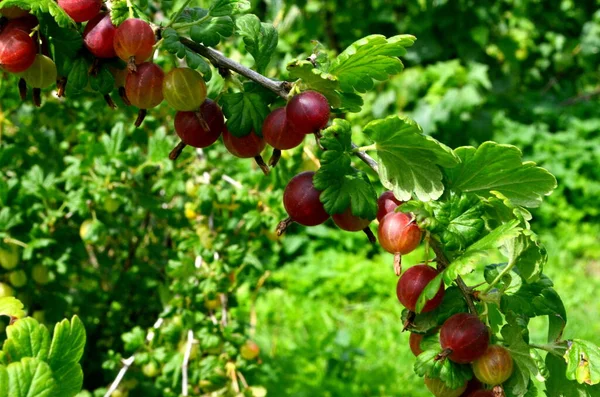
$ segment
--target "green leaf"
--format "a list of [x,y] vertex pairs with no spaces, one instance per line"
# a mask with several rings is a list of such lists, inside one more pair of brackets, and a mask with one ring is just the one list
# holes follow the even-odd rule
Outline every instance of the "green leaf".
[[535,361],[531,356],[530,352],[530,348],[526,340],[528,333],[526,321],[511,312],[506,315],[507,324],[502,328],[501,333],[515,364],[513,374],[503,386],[514,395],[523,396],[528,390],[528,386],[532,375],[542,379]]
[[6,368],[4,365],[0,365],[0,397],[9,397],[9,376]]
[[510,263],[515,263],[519,270],[519,274],[523,278],[525,282],[529,283],[537,280],[543,271],[543,267],[547,261],[547,252],[545,248],[541,243],[537,235],[529,230],[523,230],[523,233],[515,238],[507,241],[504,245],[502,250],[508,258]]
[[7,316],[19,319],[25,317],[26,313],[23,309],[24,307],[23,303],[14,297],[2,297],[0,300],[0,316]]
[[293,61],[287,65],[287,69],[290,73],[290,77],[303,80],[302,82],[306,88],[315,90],[323,94],[327,99],[330,105],[335,108],[340,108],[342,104],[341,96],[337,91],[339,88],[339,82],[335,76],[320,69],[315,67],[310,61],[305,60]]
[[321,143],[325,149],[321,157],[321,166],[314,176],[313,181],[316,189],[322,191],[320,199],[329,214],[339,214],[350,208],[353,215],[367,219],[375,219],[377,211],[377,193],[365,173],[356,169],[351,166],[352,147],[351,142],[351,124],[344,119],[335,119],[332,126],[323,131]]
[[0,8],[11,7],[18,7],[22,9],[29,10],[38,17],[42,17],[43,14],[50,14],[55,20],[58,25],[62,27],[74,27],[75,23],[57,3],[53,0],[5,0],[0,3]]
[[90,77],[90,87],[94,90],[104,95],[109,94],[115,87],[115,81],[114,77],[106,65],[102,65],[96,75]]
[[515,146],[498,144],[494,142],[485,142],[476,149],[472,147],[462,147],[454,150],[463,162],[458,166],[446,171],[449,181],[449,187],[454,190],[476,193],[487,197],[494,191],[498,191],[517,205],[530,208],[539,206],[543,197],[550,194],[557,186],[555,177],[546,170],[537,166],[532,162],[522,162],[522,152]]
[[385,188],[391,189],[399,200],[406,201],[410,200],[413,192],[419,200],[425,201],[436,200],[442,195],[444,188],[442,181],[442,173],[439,166],[452,167],[460,161],[451,149],[432,138],[424,135],[418,125],[413,121],[407,118],[398,116],[391,116],[385,119],[372,121],[364,129],[364,133],[376,143],[377,153],[380,159],[379,170],[380,179]]
[[460,275],[466,274],[472,271],[477,261],[490,250],[499,247],[507,240],[515,237],[522,232],[522,228],[518,227],[519,222],[515,220],[514,221],[504,224],[493,230],[489,233],[467,248],[463,254],[453,260],[449,267],[446,268],[444,278],[447,283],[450,283]]
[[16,213],[8,207],[5,207],[0,210],[0,231],[7,231],[16,226],[22,223],[21,213]]
[[435,297],[438,292],[441,285],[443,281],[443,272],[440,272],[435,278],[431,280],[423,290],[418,298],[415,310],[416,313],[420,313],[423,308],[427,302]]
[[251,7],[251,2],[248,0],[216,0],[213,4],[210,9],[210,15],[216,17],[223,16],[236,15],[248,11]]
[[247,135],[253,130],[262,137],[262,125],[269,112],[269,105],[261,94],[254,92],[240,92],[238,93],[229,93],[222,95],[220,103],[221,103],[223,112],[227,118],[227,128],[231,134],[237,137],[241,137]]
[[70,322],[66,319],[59,323],[55,327],[49,354],[48,361],[52,370],[54,377],[57,381],[61,396],[70,397],[78,393],[81,389],[83,382],[83,374],[79,362],[83,354],[86,340],[86,336],[85,329],[80,319],[75,315]]
[[567,365],[563,359],[551,354],[546,355],[546,367],[549,372],[549,376],[546,382],[546,396],[551,397],[594,397],[600,395],[600,385],[591,386],[586,384],[582,384],[566,379],[565,374],[567,370]]
[[51,397],[64,396],[61,394],[56,394],[56,383],[51,369],[48,364],[35,358],[24,358],[19,362],[10,363],[6,368],[8,375],[8,397]]
[[67,76],[70,70],[79,50],[83,44],[83,40],[81,35],[77,30],[64,28],[59,27],[55,20],[47,14],[44,14],[40,20],[40,28],[43,35],[48,39],[53,59],[56,65],[59,76]]
[[6,329],[7,335],[7,339],[4,344],[3,350],[9,357],[12,362],[18,361],[25,357],[31,357],[46,361],[49,352],[50,344],[50,335],[46,327],[31,317],[28,317],[17,321]]
[[567,379],[576,381],[581,384],[585,383],[592,385],[600,383],[600,348],[594,344],[588,341],[578,339],[574,339],[568,342],[570,346],[564,356],[567,364],[566,373]]
[[116,26],[118,26],[122,23],[129,18],[129,8],[126,0],[119,0],[115,1],[112,1],[111,6],[111,10],[110,15],[112,23]]
[[236,19],[237,32],[243,39],[247,51],[255,58],[256,68],[259,73],[263,73],[268,65],[272,55],[277,47],[278,37],[278,32],[273,26],[265,23],[261,23],[257,15],[249,14]]
[[68,93],[74,93],[76,94],[84,90],[87,86],[89,81],[89,77],[88,72],[90,66],[87,60],[83,58],[76,59],[68,76],[68,80],[67,89]]
[[472,372],[469,365],[465,365],[457,364],[448,359],[436,360],[437,355],[440,353],[439,345],[433,349],[424,351],[418,356],[414,365],[414,370],[417,375],[432,378],[441,379],[450,389],[457,389],[463,386],[466,382],[472,378]]
[[221,38],[226,38],[233,35],[235,25],[232,19],[228,16],[212,18],[198,25],[194,25],[191,29],[190,38],[198,43],[202,43],[208,46],[216,46],[221,40]]
[[390,76],[401,72],[404,67],[402,62],[397,58],[406,54],[406,48],[412,45],[417,38],[410,35],[401,35],[392,37],[388,39],[381,35],[372,35],[363,38],[352,44],[333,61],[328,72],[337,77],[344,92],[350,92],[357,91],[363,93],[373,88],[373,80],[385,81]]
[[[454,286],[452,286],[446,289],[444,298],[440,306],[430,312],[416,314],[408,328],[409,331],[419,333],[426,333],[437,327],[454,314],[468,311],[466,303],[459,289]],[[408,310],[404,310],[402,316],[402,323],[406,322],[407,318]]]
[[163,45],[164,49],[175,55],[180,59],[185,59],[188,66],[191,68],[199,70],[204,76],[205,80],[210,80],[212,73],[210,66],[201,56],[180,42],[180,38],[177,32],[173,28],[168,28],[163,31],[162,36],[164,40]]

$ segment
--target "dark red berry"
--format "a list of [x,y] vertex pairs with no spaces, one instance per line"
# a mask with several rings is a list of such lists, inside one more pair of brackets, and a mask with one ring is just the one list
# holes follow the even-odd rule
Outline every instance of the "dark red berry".
[[79,23],[91,20],[93,18],[99,13],[102,5],[102,0],[58,0],[58,4],[74,21]]
[[490,335],[488,328],[476,315],[464,313],[458,313],[447,319],[442,326],[440,333],[440,340],[442,348],[449,351],[449,359],[457,363],[464,364],[473,362],[484,354],[488,348]]
[[284,206],[288,214],[293,221],[305,226],[315,226],[323,223],[329,218],[329,214],[325,210],[323,205],[320,200],[320,196],[321,192],[316,189],[313,184],[313,177],[315,173],[307,171],[294,176],[288,183],[285,189],[283,197]]
[[[222,132],[224,127],[224,119],[223,114],[219,106],[213,100],[206,99],[200,107],[199,112],[177,112],[175,119],[175,129],[179,137],[186,144],[198,148],[204,148],[210,146],[218,139]],[[200,116],[203,119],[204,123],[200,120]],[[208,126],[209,130],[204,129]]]
[[484,354],[472,363],[473,371],[477,379],[484,383],[491,385],[498,385],[506,381],[512,375],[514,367],[514,363],[509,351],[504,347],[497,345],[490,345],[487,349]]
[[84,30],[83,37],[85,46],[92,54],[98,58],[113,58],[117,56],[114,50],[114,39],[116,28],[112,22],[109,14],[103,14],[98,15],[88,22]]
[[285,108],[279,108],[270,113],[264,121],[262,130],[265,141],[271,146],[280,150],[287,150],[298,146],[304,140],[305,134],[297,131],[287,122],[286,112]]
[[153,63],[146,62],[138,66],[136,72],[132,72],[127,75],[125,88],[127,97],[131,104],[141,109],[149,109],[155,107],[161,103],[163,99],[162,88],[164,76],[163,70],[157,65]]
[[223,129],[223,141],[228,151],[235,156],[241,158],[253,158],[259,156],[266,146],[265,140],[261,138],[252,131],[248,134],[242,137],[237,137],[230,133],[226,126]]
[[128,19],[121,24],[117,29],[114,40],[114,48],[118,56],[124,61],[129,62],[133,59],[134,64],[139,64],[145,61],[152,55],[155,42],[155,36],[154,32],[148,23],[139,19]]
[[[433,268],[426,265],[417,265],[410,268],[404,272],[398,281],[396,290],[398,299],[405,307],[411,311],[415,312],[418,299],[425,288],[439,273]],[[439,288],[437,293],[433,299],[427,301],[421,312],[423,313],[431,311],[438,307],[441,303],[445,292],[444,284],[442,283]]]
[[472,394],[483,389],[483,385],[477,378],[473,377],[468,383],[466,389],[461,396],[462,397],[471,397]]
[[33,30],[39,23],[36,17],[32,15],[28,14],[21,18],[13,19],[8,21],[0,33],[6,33],[14,29],[21,30],[29,35]]
[[343,213],[331,215],[335,224],[343,230],[349,231],[353,232],[358,231],[365,229],[372,222],[368,219],[358,217],[352,214],[351,207],[348,207]]
[[384,191],[378,199],[377,206],[378,204],[377,218],[380,222],[384,216],[393,211],[400,205],[404,202],[396,199],[392,191]]
[[423,334],[411,333],[409,339],[409,345],[412,352],[415,356],[416,356],[420,355],[423,351],[421,347],[420,346],[421,341],[423,340],[424,336]]
[[17,29],[13,29],[0,35],[0,69],[13,73],[19,73],[28,69],[34,62],[37,52],[37,48],[33,40],[28,34],[21,30]]
[[391,253],[404,255],[413,251],[420,243],[422,232],[410,215],[399,212],[391,212],[384,216],[381,221],[378,228],[378,236],[381,246],[387,251]]
[[316,132],[326,127],[329,120],[330,112],[329,104],[326,98],[321,94],[315,91],[307,91],[293,97],[286,106],[286,112],[288,123],[294,127],[297,132],[307,134]]
[[11,19],[15,19],[24,17],[29,14],[28,11],[17,7],[6,7],[1,9],[0,10],[0,16],[3,16],[10,20]]

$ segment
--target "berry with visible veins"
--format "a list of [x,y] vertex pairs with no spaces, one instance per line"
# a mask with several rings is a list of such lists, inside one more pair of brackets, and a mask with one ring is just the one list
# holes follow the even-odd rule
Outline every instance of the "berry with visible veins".
[[290,100],[286,107],[286,112],[288,123],[295,128],[296,132],[307,134],[316,132],[326,127],[329,120],[330,112],[329,104],[326,98],[321,94],[315,91],[306,91],[297,95]]
[[384,216],[381,221],[378,228],[378,236],[381,246],[387,251],[391,253],[404,255],[409,253],[416,249],[420,243],[422,232],[410,215],[399,212],[391,212]]
[[74,21],[79,23],[91,20],[93,18],[99,13],[102,5],[102,0],[58,0],[58,4]]
[[[426,287],[439,273],[433,268],[426,265],[416,265],[404,272],[398,281],[396,290],[398,299],[405,307],[411,311],[415,312],[417,302],[421,294]],[[433,299],[427,301],[421,312],[424,313],[432,311],[440,305],[443,299],[445,291],[444,285],[442,282],[437,293]]]
[[276,149],[283,150],[291,149],[301,144],[306,134],[296,131],[287,121],[286,112],[286,108],[279,108],[270,113],[264,121],[262,130],[264,139],[268,144]]
[[392,191],[384,191],[378,199],[377,203],[378,207],[377,216],[378,221],[381,221],[385,215],[396,210],[397,207],[404,202],[396,199]]
[[196,111],[202,104],[206,98],[207,94],[207,88],[204,80],[200,74],[194,70],[189,68],[175,68],[166,74],[163,83],[163,95],[168,104],[174,109],[178,111]]
[[129,73],[126,79],[125,89],[127,97],[131,104],[141,109],[149,109],[158,106],[163,100],[163,96],[162,89],[164,77],[164,73],[160,67],[153,63],[146,62],[138,66],[136,72]]
[[114,48],[118,57],[132,65],[135,71],[135,64],[140,64],[147,60],[153,53],[153,47],[155,43],[155,36],[154,32],[148,23],[139,19],[128,19],[117,27],[114,39]]
[[14,29],[0,34],[0,69],[13,73],[19,73],[25,71],[32,65],[36,58],[37,48],[33,40],[28,34],[21,30],[17,29]]
[[442,326],[440,332],[440,342],[443,349],[447,350],[448,358],[453,361],[460,364],[464,364],[473,362],[484,354],[488,348],[490,335],[488,328],[476,315],[465,313],[458,313],[447,319]]
[[177,112],[175,119],[175,130],[182,141],[187,145],[198,148],[204,148],[213,144],[221,135],[224,128],[224,119],[223,114],[219,106],[212,100],[206,99],[200,107],[199,112]]
[[266,142],[253,131],[242,137],[237,137],[230,133],[226,127],[223,128],[223,141],[228,151],[235,156],[241,158],[253,158],[259,156],[266,146]]
[[53,60],[46,56],[37,54],[34,63],[24,72],[22,76],[31,87],[41,89],[49,87],[56,82],[57,74],[57,69]]
[[83,38],[85,46],[92,54],[98,58],[112,58],[116,57],[116,53],[114,49],[114,40],[116,29],[111,20],[110,15],[106,13],[103,13],[98,15],[88,22],[83,33]]
[[425,376],[424,380],[425,384],[428,389],[434,396],[439,397],[458,397],[466,390],[467,386],[467,382],[462,386],[456,389],[452,389],[447,386],[442,380]]
[[473,371],[477,379],[484,383],[491,385],[498,385],[506,381],[513,374],[514,365],[512,357],[507,349],[498,345],[490,345],[482,356],[475,360],[472,364]]
[[361,218],[352,214],[351,207],[348,207],[343,213],[331,215],[335,224],[343,230],[354,232],[363,230],[368,227],[371,221],[369,219]]
[[420,345],[420,344],[423,339],[425,335],[423,334],[411,333],[409,339],[409,344],[411,351],[415,356],[419,356],[423,351]]
[[477,378],[473,377],[468,383],[466,389],[461,396],[462,397],[472,397],[472,394],[483,389],[483,385]]
[[291,220],[305,226],[315,226],[323,223],[329,218],[329,214],[325,210],[323,205],[320,200],[321,192],[316,189],[313,184],[313,178],[315,173],[306,171],[294,176],[288,183],[284,191],[283,200],[285,209]]

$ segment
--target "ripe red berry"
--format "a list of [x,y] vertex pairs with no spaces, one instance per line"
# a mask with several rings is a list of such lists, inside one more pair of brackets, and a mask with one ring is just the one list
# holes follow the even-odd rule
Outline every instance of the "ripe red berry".
[[155,107],[161,103],[163,99],[162,89],[164,73],[160,67],[153,63],[146,62],[138,66],[136,72],[132,72],[127,75],[125,88],[127,97],[131,104],[141,109],[149,109]]
[[349,231],[353,232],[362,230],[368,227],[371,221],[368,219],[358,217],[352,214],[351,207],[348,207],[343,213],[331,215],[335,224],[343,230]]
[[321,192],[316,189],[313,184],[313,180],[314,172],[307,171],[294,176],[288,183],[284,191],[283,200],[285,209],[292,220],[304,226],[315,226],[323,223],[329,218],[329,214],[325,210],[323,205],[320,200],[320,196]]
[[[438,272],[432,267],[425,265],[416,265],[404,272],[398,281],[396,290],[398,299],[405,307],[411,311],[415,311],[417,302],[419,297],[429,282],[437,276]],[[431,311],[438,307],[441,303],[445,292],[444,284],[442,283],[439,288],[437,293],[433,299],[427,301],[421,312],[423,313]]]
[[462,397],[472,397],[472,394],[483,389],[483,385],[477,378],[473,377],[468,383],[466,389],[461,396]]
[[378,199],[377,203],[378,207],[377,216],[378,221],[381,221],[384,216],[393,211],[400,205],[404,202],[396,199],[392,191],[384,191]]
[[420,243],[422,232],[410,215],[399,212],[391,212],[382,218],[378,228],[378,236],[380,244],[385,250],[391,253],[404,255],[413,251]]
[[114,48],[117,54],[122,60],[136,64],[140,64],[146,60],[152,55],[155,42],[155,36],[154,32],[148,23],[139,19],[128,19],[121,24],[117,29],[114,40]]
[[260,155],[260,154],[264,149],[266,145],[265,141],[253,131],[242,137],[237,137],[230,133],[226,126],[223,129],[223,141],[228,151],[235,156],[241,158],[252,158]]
[[165,77],[163,84],[163,94],[168,104],[177,111],[196,111],[202,104],[206,98],[207,94],[207,90],[205,82],[201,75],[193,69],[187,68],[174,68]]
[[79,23],[91,20],[93,18],[99,13],[102,5],[102,0],[58,0],[58,4],[74,21]]
[[[177,112],[175,119],[175,130],[182,141],[187,145],[199,148],[204,148],[213,144],[220,136],[224,128],[224,119],[223,114],[219,106],[213,100],[206,99],[200,107],[199,112]],[[200,122],[199,116],[203,119],[205,123]],[[205,130],[205,126],[209,126],[209,130]]]
[[270,113],[264,121],[262,130],[265,141],[270,145],[276,149],[283,150],[291,149],[301,144],[304,139],[305,134],[301,132],[297,132],[287,121],[286,112],[285,108],[279,108]]
[[424,381],[426,386],[432,394],[436,397],[459,397],[464,391],[467,387],[467,382],[462,386],[456,389],[452,389],[445,385],[445,384],[442,380],[425,376]]
[[33,63],[35,59],[37,50],[36,46],[33,40],[28,34],[21,30],[17,29],[16,29],[0,34],[0,69],[13,73],[19,73],[28,69]]
[[473,371],[477,379],[484,383],[491,385],[498,385],[506,381],[512,375],[514,367],[513,360],[508,350],[501,346],[497,345],[490,345],[482,356],[475,360],[472,364]]
[[457,363],[462,364],[471,363],[483,355],[488,348],[490,335],[487,327],[476,315],[464,313],[458,313],[447,319],[442,326],[440,332],[440,342],[443,349],[449,351],[449,359]]
[[92,54],[98,58],[112,58],[117,57],[114,48],[114,39],[116,28],[112,22],[109,14],[103,14],[98,15],[88,22],[84,30],[83,35],[84,43],[86,47]]
[[329,120],[330,112],[329,104],[326,98],[321,94],[315,91],[307,91],[295,96],[290,100],[286,107],[286,112],[288,123],[294,127],[298,133],[303,133],[307,134],[315,132],[325,128]]
[[423,334],[411,333],[409,339],[409,345],[412,352],[412,353],[416,356],[420,355],[423,351],[420,345],[421,341],[423,340],[424,336]]
[[28,14],[26,16],[8,21],[4,27],[1,31],[2,33],[6,33],[14,29],[21,30],[28,34],[30,34],[32,31],[39,23],[36,17],[32,15]]

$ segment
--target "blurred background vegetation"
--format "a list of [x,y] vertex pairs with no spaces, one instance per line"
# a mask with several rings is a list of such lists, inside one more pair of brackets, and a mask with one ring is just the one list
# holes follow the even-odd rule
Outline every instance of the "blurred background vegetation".
[[[317,167],[312,158],[317,149],[313,142],[286,155],[282,164],[267,178],[248,161],[231,158],[219,144],[199,154],[188,150],[175,165],[166,156],[176,142],[172,128],[173,112],[164,105],[153,112],[141,130],[132,129],[133,110],[108,111],[101,99],[83,97],[62,102],[50,96],[40,111],[18,101],[14,79],[3,75],[0,85],[0,231],[27,243],[22,266],[28,273],[39,263],[51,270],[51,283],[42,287],[31,282],[16,291],[33,311],[41,311],[50,323],[77,311],[86,324],[90,342],[83,362],[89,391],[107,385],[113,378],[121,356],[135,350],[135,327],[150,328],[159,314],[173,316],[165,307],[175,306],[173,295],[194,293],[189,285],[195,256],[204,257],[219,275],[243,267],[237,274],[240,286],[231,309],[261,347],[262,367],[248,369],[248,382],[262,385],[274,396],[427,396],[425,388],[413,372],[407,333],[403,333],[390,256],[369,245],[363,235],[341,232],[331,223],[310,230],[293,226],[281,240],[273,236],[274,225],[285,216],[280,201],[285,182],[297,172]],[[346,116],[356,126],[355,142],[361,143],[360,127],[372,119],[398,112],[416,119],[426,132],[452,147],[492,140],[521,147],[526,158],[550,170],[558,178],[559,188],[534,213],[534,227],[550,252],[546,272],[554,281],[569,313],[566,336],[586,338],[598,344],[600,305],[593,295],[600,285],[600,2],[591,0],[407,1],[367,0],[308,1],[254,0],[254,13],[278,26],[280,45],[267,74],[285,79],[287,62],[308,57],[318,41],[335,53],[367,34],[414,34],[418,39],[404,60],[406,71],[366,95],[363,112]],[[222,278],[202,280],[202,302],[222,290]],[[237,41],[221,49],[233,57],[251,64]],[[93,221],[92,231],[82,241],[78,229],[87,218]],[[543,338],[543,321],[533,322],[532,339]],[[223,84],[216,76],[210,84],[213,98]],[[412,253],[405,262],[417,263],[423,252]],[[160,363],[160,353],[149,351]],[[110,197],[117,210],[106,205]]]

